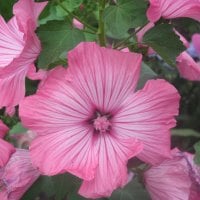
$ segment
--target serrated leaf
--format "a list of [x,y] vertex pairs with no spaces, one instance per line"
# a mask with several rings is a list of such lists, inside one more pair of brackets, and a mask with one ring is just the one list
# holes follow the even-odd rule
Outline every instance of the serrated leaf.
[[112,5],[107,7],[105,10],[104,14],[104,18],[106,29],[107,34],[109,34],[109,36],[114,38],[119,39],[126,37],[127,37],[127,31],[131,28],[133,28],[138,27],[143,25],[147,22],[146,15],[147,2],[144,0],[118,0],[116,5]]
[[12,127],[12,128],[9,132],[9,134],[14,135],[12,134],[24,133],[28,130],[27,129],[23,127],[23,126],[20,122],[18,123]]
[[200,138],[200,133],[197,132],[197,131],[190,129],[173,129],[171,130],[172,136],[190,137],[195,137]]
[[38,67],[41,68],[47,68],[51,67],[53,63],[57,63],[64,59],[67,52],[75,47],[80,42],[85,40],[84,34],[81,30],[71,27],[72,26],[68,23],[63,21],[49,21],[47,24],[40,26],[38,30],[38,34],[42,44],[42,51],[39,57],[38,62]]
[[133,180],[128,183],[125,187],[121,189],[116,189],[118,190],[114,191],[109,199],[110,200],[150,200],[149,194],[147,192],[140,182],[139,182],[137,177],[134,177]]
[[142,63],[141,71],[140,73],[140,77],[138,82],[137,87],[136,89],[138,90],[143,88],[145,84],[148,80],[153,79],[157,77],[157,75],[148,65],[143,62]]
[[144,35],[143,42],[152,47],[167,63],[173,66],[177,65],[176,64],[176,58],[179,54],[185,50],[184,46],[183,45],[178,36],[174,33],[172,25],[166,24],[159,24],[151,29]]
[[196,164],[200,165],[200,141],[198,142],[194,145],[195,153],[195,155],[194,160]]

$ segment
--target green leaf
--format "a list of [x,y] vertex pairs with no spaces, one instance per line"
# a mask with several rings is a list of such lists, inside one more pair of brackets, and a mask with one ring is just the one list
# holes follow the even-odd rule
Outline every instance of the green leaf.
[[[84,0],[63,0],[62,3],[63,7],[65,7],[68,11],[72,12],[73,11],[80,6],[83,1]],[[65,13],[67,11],[64,11],[61,7],[58,9],[62,9]]]
[[195,155],[194,160],[196,164],[200,165],[200,141],[198,142],[194,145],[195,153]]
[[172,136],[190,137],[195,137],[200,138],[200,133],[197,132],[197,131],[190,129],[173,129],[171,130]]
[[14,0],[1,0],[0,3],[1,7],[0,5],[0,15],[1,15],[7,20],[8,20],[13,16],[12,12],[14,3],[17,1]]
[[13,126],[11,130],[10,129],[9,134],[13,135],[12,134],[24,133],[28,130],[22,126],[24,125],[22,125],[19,121],[17,124]]
[[178,36],[174,33],[172,25],[166,24],[159,24],[151,29],[144,35],[143,42],[152,47],[167,63],[173,66],[177,65],[176,64],[176,58],[180,53],[184,51],[185,48],[184,47]]
[[63,62],[63,59],[66,59],[66,55],[68,51],[74,48],[80,42],[85,40],[84,34],[81,30],[71,27],[72,26],[68,23],[63,21],[49,21],[47,24],[40,26],[38,30],[38,34],[42,44],[42,51],[39,57],[38,62],[38,67],[41,68],[49,68],[55,65],[53,64]]
[[140,73],[140,77],[138,82],[137,87],[136,89],[138,90],[143,88],[145,84],[148,80],[153,79],[157,77],[157,75],[148,65],[143,62],[142,63],[141,71]]
[[147,2],[144,0],[118,0],[116,5],[113,5],[109,6],[105,9],[104,16],[105,25],[106,29],[106,33],[111,37],[114,38],[119,39],[127,37],[127,31],[131,28],[135,28],[143,25],[147,22],[146,15]]
[[110,200],[150,200],[150,198],[147,192],[141,183],[139,182],[137,177],[134,177],[133,180],[128,183],[125,187],[121,189],[116,189],[118,190],[114,191],[109,199]]

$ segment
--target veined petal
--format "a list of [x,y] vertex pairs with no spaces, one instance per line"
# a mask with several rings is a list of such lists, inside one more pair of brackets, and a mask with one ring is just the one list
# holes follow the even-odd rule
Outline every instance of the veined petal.
[[2,139],[0,139],[0,167],[3,167],[8,161],[11,155],[11,154],[15,152],[15,148],[9,143],[5,141]]
[[176,60],[177,62],[177,68],[181,76],[186,79],[194,81],[200,81],[200,63],[196,63],[190,55],[185,51],[179,55]]
[[34,165],[38,167],[40,171],[47,175],[53,175],[66,172],[69,172],[77,176],[86,180],[90,180],[94,178],[95,170],[97,166],[97,151],[95,146],[96,141],[93,137],[93,130],[78,125],[76,126],[72,126],[65,129],[61,131],[61,130],[54,134],[41,136],[37,137],[32,143],[30,148],[32,160]]
[[47,4],[49,2],[43,2],[37,3],[33,1],[35,0],[20,0],[14,5],[13,9],[13,12],[15,16],[16,16],[18,20],[22,25],[24,27],[26,27],[27,21],[31,20],[33,24],[33,28],[34,30],[37,26],[37,20],[40,14],[44,8]]
[[3,68],[9,64],[13,61],[13,59],[18,57],[22,51],[24,46],[24,42],[22,38],[23,37],[23,33],[19,31],[19,27],[17,30],[16,18],[14,16],[10,21],[8,25],[7,25],[3,18],[0,15],[0,68]]
[[169,19],[183,17],[187,17],[200,21],[200,15],[199,17],[200,7],[200,2],[197,0],[175,0],[177,1],[171,0],[150,0],[150,5],[147,11],[147,15],[148,19],[152,22],[154,22],[158,21],[161,16],[166,19]]
[[4,106],[14,106],[18,104],[24,97],[25,91],[25,77],[27,72],[27,68],[25,67],[17,69],[10,68],[12,69],[7,69],[0,74],[0,89],[1,93],[0,98],[0,108]]
[[137,156],[142,160],[149,163],[155,164],[160,161],[164,158],[170,156],[170,129],[175,126],[176,122],[174,118],[178,113],[179,101],[179,97],[178,93],[174,87],[163,80],[152,80],[147,82],[143,89],[130,96],[123,104],[121,110],[114,116],[113,121],[113,128],[116,133],[120,135],[125,135],[137,138],[144,143],[144,150]]
[[111,194],[116,188],[124,186],[127,182],[128,178],[127,167],[126,165],[129,158],[137,155],[142,149],[142,144],[136,140],[138,139],[130,139],[118,138],[114,135],[100,135],[98,139],[98,143],[96,145],[98,149],[98,157],[99,161],[98,167],[96,171],[95,178],[90,181],[84,180],[79,191],[79,193],[85,197],[90,198],[98,198],[108,196],[112,195]]
[[129,94],[134,92],[139,76],[142,56],[140,54],[132,53],[126,52],[128,53],[117,51],[112,49],[108,49],[100,47],[96,44],[91,42],[83,43],[80,44],[68,54],[69,69],[68,73],[73,77],[73,87],[86,99],[92,104],[103,112],[116,112],[118,107]]

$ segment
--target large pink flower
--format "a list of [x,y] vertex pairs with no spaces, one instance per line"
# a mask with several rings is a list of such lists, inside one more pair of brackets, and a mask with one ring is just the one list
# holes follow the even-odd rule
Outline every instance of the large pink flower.
[[3,139],[3,138],[8,130],[9,130],[7,126],[0,120],[0,167],[4,166],[8,161],[12,153],[16,151],[15,150],[13,146],[9,143],[4,140]]
[[146,187],[150,194],[153,200],[175,200],[179,199],[184,200],[199,200],[200,192],[200,167],[196,165],[193,160],[194,156],[192,154],[180,152],[177,148],[172,151],[172,159],[167,159],[156,166],[152,167],[144,173],[145,183]]
[[53,175],[67,171],[85,180],[78,192],[86,197],[97,198],[103,196],[109,196],[112,192],[116,188],[124,185],[127,181],[127,171],[126,166],[128,159],[136,155],[144,161],[154,164],[163,159],[163,157],[169,157],[170,149],[170,136],[169,129],[176,125],[174,117],[178,112],[179,96],[175,88],[163,80],[155,80],[149,81],[142,90],[136,92],[135,90],[139,76],[142,55],[134,53],[126,53],[110,49],[102,48],[94,43],[81,43],[73,50],[68,55],[68,60],[69,66],[67,70],[61,67],[53,69],[35,95],[25,98],[20,104],[20,116],[24,125],[37,133],[37,137],[32,143],[30,149],[33,162],[42,172],[48,175]]
[[12,107],[18,104],[20,100],[24,97],[25,89],[25,78],[33,64],[35,60],[40,52],[40,43],[34,31],[36,29],[37,21],[36,21],[40,13],[46,4],[46,2],[40,3],[36,3],[32,0],[19,0],[14,6],[13,11],[14,15],[7,24],[0,15],[0,89],[1,93],[0,98],[0,108],[4,106]]
[[17,149],[16,151],[11,157],[9,161],[5,167],[1,168],[0,169],[0,199],[3,200],[19,200],[28,189],[36,180],[40,175],[40,173],[32,166],[30,158],[29,152],[30,151],[21,149]]
[[200,21],[200,14],[199,16],[200,10],[200,1],[198,0],[149,0],[150,4],[150,5],[147,11],[147,15],[148,19],[152,22],[156,22],[157,21],[162,17],[166,19],[169,19],[183,17],[187,17]]

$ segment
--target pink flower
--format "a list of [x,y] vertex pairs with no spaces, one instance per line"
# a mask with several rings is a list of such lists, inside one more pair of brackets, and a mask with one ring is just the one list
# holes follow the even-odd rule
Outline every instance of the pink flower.
[[8,107],[12,107],[18,104],[20,100],[24,97],[25,89],[25,78],[28,74],[30,68],[40,52],[40,43],[34,31],[37,25],[36,21],[40,13],[45,6],[47,2],[40,3],[36,3],[32,0],[19,0],[14,6],[13,11],[14,15],[7,24],[0,15],[0,89],[1,93],[0,98],[0,108],[4,106]]
[[170,156],[170,134],[169,129],[176,125],[174,117],[178,112],[179,96],[175,88],[163,80],[154,80],[148,81],[144,88],[139,91],[135,91],[140,72],[140,68],[142,55],[134,53],[126,53],[106,48],[100,47],[94,43],[81,43],[73,50],[68,55],[68,60],[69,66],[67,70],[61,67],[53,69],[35,95],[25,98],[20,104],[20,116],[24,125],[37,133],[37,137],[32,142],[30,149],[33,162],[44,174],[51,175],[65,172],[69,172],[83,179],[83,183],[79,191],[80,194],[86,197],[95,198],[111,195],[113,190],[127,183],[127,170],[126,166],[128,159],[137,156],[144,161],[155,164],[164,158]]
[[28,189],[36,180],[40,175],[40,173],[34,168],[33,167],[31,163],[29,152],[28,150],[18,149],[16,151],[11,157],[9,161],[5,167],[0,169],[0,199],[3,200],[19,200]]
[[74,18],[73,21],[73,26],[78,29],[82,30],[84,27],[84,26],[81,22]]
[[150,5],[147,11],[147,16],[149,20],[149,21],[154,22],[158,21],[162,16],[165,19],[169,19],[182,17],[186,17],[194,19],[198,21],[200,21],[200,14],[199,16],[200,10],[200,1],[198,0],[149,0],[150,4]]
[[193,155],[186,153],[179,152],[176,148],[172,152],[172,159],[167,159],[156,166],[152,166],[151,168],[144,173],[146,187],[149,192],[151,196],[152,200],[175,200],[179,199],[184,200],[198,200],[200,195],[200,168],[195,165],[193,161]]
[[8,161],[12,153],[16,151],[15,150],[13,146],[9,143],[4,140],[3,139],[3,138],[8,130],[9,130],[7,126],[0,120],[0,167],[4,166]]
[[[200,34],[195,34],[192,36],[192,40],[191,44],[185,43],[187,42],[185,38],[182,35],[180,40],[185,42],[183,44],[187,47],[188,47],[186,51],[182,52],[176,59],[177,63],[177,68],[181,76],[186,79],[193,81],[200,81],[200,62],[196,62],[193,58],[193,57],[196,58],[200,57],[199,47],[198,45],[200,42]],[[177,31],[176,34],[178,34]],[[179,35],[180,37],[180,34]]]

